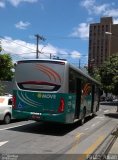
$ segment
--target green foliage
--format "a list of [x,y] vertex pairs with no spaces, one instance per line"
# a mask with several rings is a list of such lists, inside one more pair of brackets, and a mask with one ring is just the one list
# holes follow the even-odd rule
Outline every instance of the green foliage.
[[6,87],[0,84],[0,96],[4,94],[4,87]]
[[102,65],[103,66],[99,69],[99,73],[101,78],[101,82],[103,85],[103,89],[107,92],[114,93],[112,94],[118,95],[118,53],[117,53],[113,55]]
[[13,76],[13,70],[12,72],[13,66],[12,59],[9,54],[0,54],[0,80],[4,81],[2,80],[7,81],[12,80]]
[[99,71],[99,69],[95,68],[93,70],[93,74],[91,76],[99,82],[101,82],[101,77]]
[[0,45],[0,53],[2,51],[2,47]]
[[0,52],[3,50],[1,44],[1,40],[0,43]]

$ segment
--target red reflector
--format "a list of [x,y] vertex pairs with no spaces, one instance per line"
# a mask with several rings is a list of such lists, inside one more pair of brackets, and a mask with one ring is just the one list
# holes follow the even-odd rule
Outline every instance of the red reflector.
[[65,103],[63,98],[60,99],[60,104],[58,110],[58,112],[64,112]]
[[13,96],[12,103],[12,108],[15,109],[16,107],[16,96]]

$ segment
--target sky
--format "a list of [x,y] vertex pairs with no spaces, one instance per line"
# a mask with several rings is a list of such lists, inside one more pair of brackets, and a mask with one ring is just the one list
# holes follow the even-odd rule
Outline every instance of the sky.
[[23,59],[36,58],[36,34],[43,36],[46,40],[39,40],[39,52],[40,50],[39,58],[50,58],[50,54],[52,58],[57,57],[64,59],[66,59],[71,63],[77,66],[81,65],[82,66],[87,65],[88,61],[88,55],[89,33],[89,25],[92,23],[99,23],[101,17],[107,17],[112,16],[114,24],[118,24],[118,0],[58,0],[0,0],[0,21],[1,19],[0,28],[0,39],[3,50],[0,54],[9,53],[13,59],[15,61]]

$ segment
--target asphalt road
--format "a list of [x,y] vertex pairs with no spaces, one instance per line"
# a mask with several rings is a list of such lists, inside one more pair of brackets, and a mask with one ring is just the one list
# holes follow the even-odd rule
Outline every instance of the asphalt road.
[[100,107],[100,111],[97,112],[97,115],[93,118],[90,117],[86,119],[86,123],[82,126],[81,126],[77,123],[73,125],[64,125],[43,123],[31,121],[17,121],[13,120],[11,124],[5,125],[1,123],[0,126],[0,153],[1,155],[0,160],[6,159],[15,160],[19,159],[24,160],[29,159],[34,160],[59,159],[59,160],[64,159],[72,159],[72,155],[76,159],[81,160],[85,159],[84,155],[88,155],[92,153],[102,142],[114,128],[118,123],[118,119],[115,116],[116,111],[116,107],[114,106],[109,106],[101,105]]

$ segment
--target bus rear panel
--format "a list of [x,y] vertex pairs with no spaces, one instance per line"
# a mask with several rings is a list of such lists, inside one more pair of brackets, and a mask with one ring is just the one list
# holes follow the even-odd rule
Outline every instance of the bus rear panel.
[[13,117],[19,119],[31,119],[39,121],[47,121],[65,123],[73,123],[74,119],[74,111],[76,100],[76,95],[67,93],[68,87],[68,83],[66,80],[68,76],[65,71],[67,69],[66,66],[66,62],[62,61],[34,60],[25,60],[23,61],[19,61],[17,65],[16,64],[15,75],[14,85],[13,96]]

